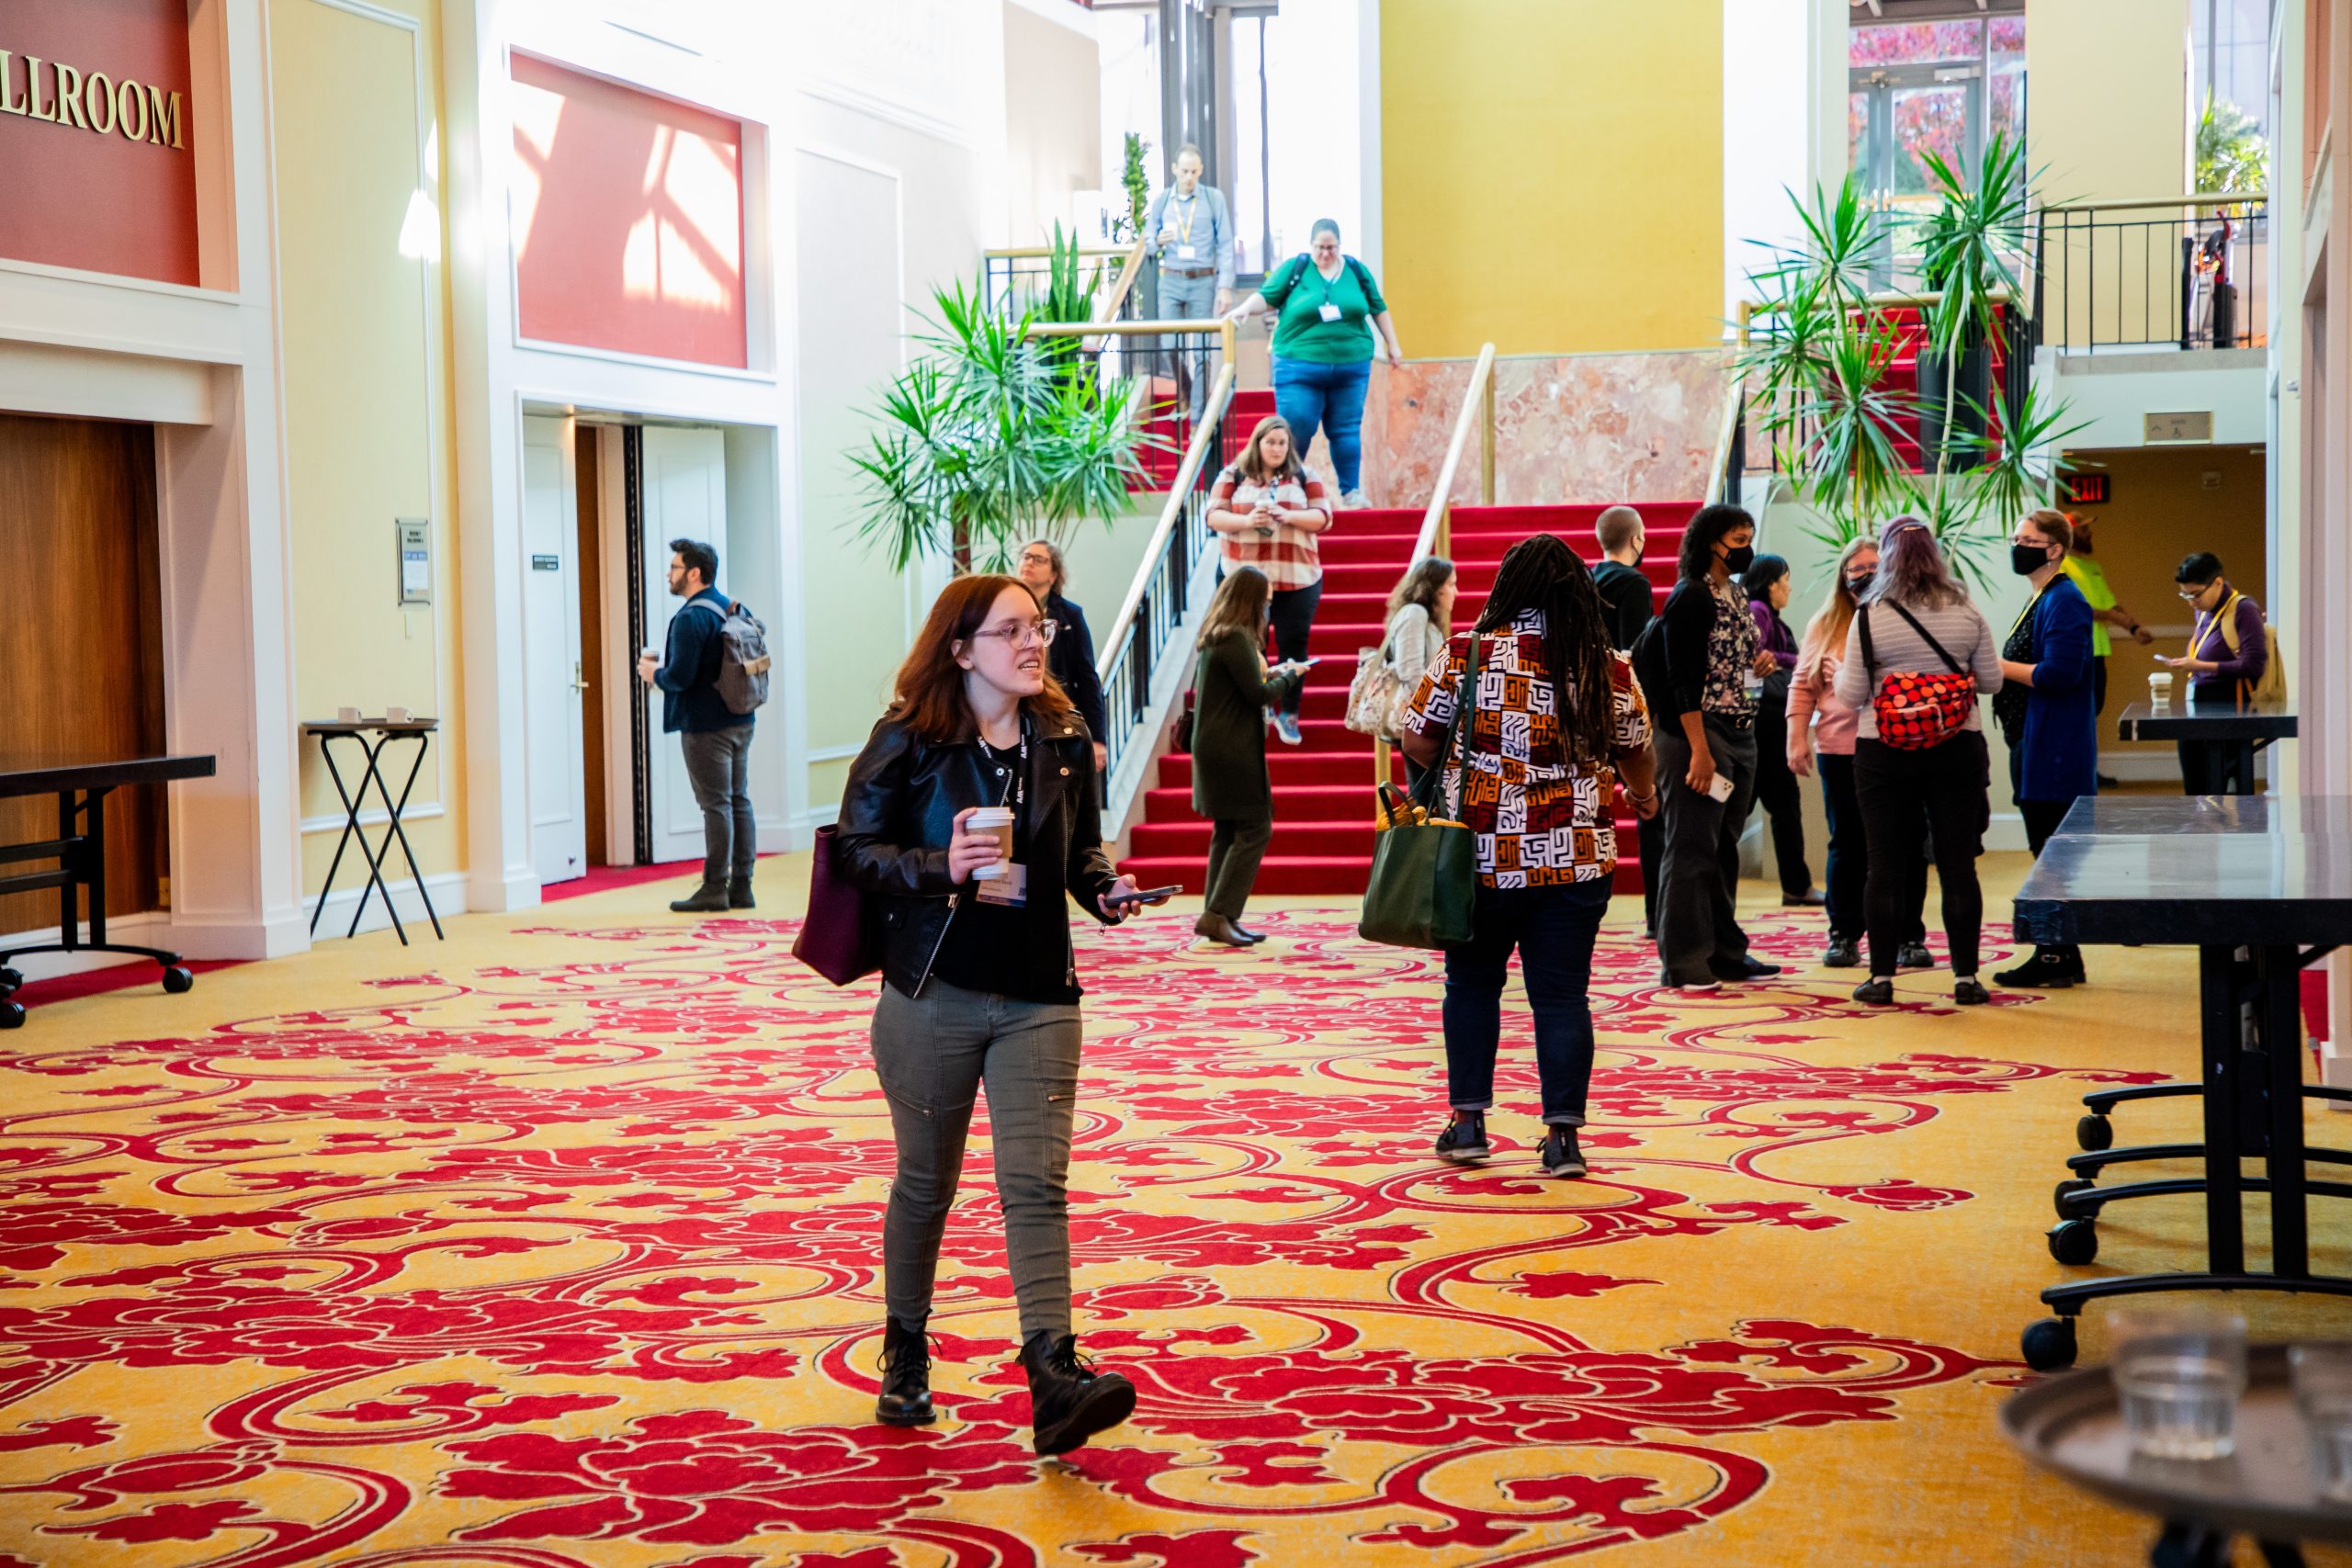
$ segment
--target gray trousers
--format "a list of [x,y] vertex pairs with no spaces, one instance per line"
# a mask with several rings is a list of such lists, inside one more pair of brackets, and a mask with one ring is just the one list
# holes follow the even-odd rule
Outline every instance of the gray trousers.
[[689,783],[703,814],[706,849],[703,877],[706,885],[722,886],[731,880],[749,883],[756,854],[756,830],[748,788],[748,764],[754,723],[747,723],[720,730],[683,732],[680,737]]
[[1215,822],[1207,861],[1204,905],[1206,911],[1236,922],[1239,919],[1272,833],[1272,823],[1233,819],[1218,819]]
[[[1159,278],[1159,304],[1162,320],[1208,320],[1214,318],[1216,280],[1214,270],[1196,277],[1180,276],[1164,264]],[[1175,374],[1181,385],[1189,379],[1189,409],[1195,423],[1204,415],[1208,390],[1216,372],[1216,338],[1207,336],[1191,335],[1166,339],[1175,362]]]
[[1738,840],[1753,807],[1758,768],[1754,728],[1741,729],[1711,716],[1705,721],[1705,733],[1717,773],[1733,781],[1733,795],[1721,804],[1685,783],[1691,751],[1678,717],[1669,714],[1657,723],[1655,740],[1664,826],[1664,850],[1655,931],[1666,984],[1704,983],[1716,964],[1736,964],[1747,954],[1748,942],[1736,919],[1735,899],[1738,879]]
[[888,1203],[884,1236],[885,1297],[890,1316],[912,1325],[929,1315],[943,1235],[959,1180],[968,1130],[980,1086],[986,1084],[998,1193],[1023,1342],[1044,1330],[1057,1338],[1071,1332],[1071,1280],[1067,1186],[1082,1032],[1078,1005],[1038,1003],[964,989],[932,977],[915,1000],[886,984],[872,1023],[872,1045],[876,1071],[889,1102],[898,1164]]

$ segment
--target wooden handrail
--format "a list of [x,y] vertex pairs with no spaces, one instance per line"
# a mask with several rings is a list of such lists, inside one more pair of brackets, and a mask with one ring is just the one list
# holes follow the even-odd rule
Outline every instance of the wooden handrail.
[[[1451,489],[1468,438],[1474,410],[1491,419],[1490,382],[1495,356],[1495,345],[1490,342],[1483,344],[1465,387],[1464,401],[1459,413],[1408,566],[1431,554],[1444,554]],[[1484,498],[1491,502],[1491,493]]]
[[1112,291],[1097,308],[1093,319],[1098,323],[1106,322],[1116,319],[1138,275],[1146,248],[1144,242],[1139,239],[1125,252],[1125,261],[1118,275]]
[[2049,205],[2037,209],[2042,213],[2060,213],[2084,211],[2151,209],[2154,209],[2267,204],[2269,198],[2267,192],[2237,192],[2233,193],[2200,193],[2177,197],[2135,198],[2125,200],[2086,200]]
[[1184,503],[1216,439],[1237,376],[1230,357],[1219,371],[1172,484],[1159,523],[1142,555],[1137,572],[1116,615],[1108,622],[1098,657],[1098,679],[1109,681],[1125,633],[1129,632],[1145,596],[1150,578],[1183,513]]
[[993,248],[983,250],[983,257],[990,259],[1036,259],[1069,254],[1091,257],[1125,254],[1131,247],[1119,245],[1077,247],[1074,253],[1066,248],[1057,252],[1052,245]]
[[1724,411],[1718,426],[1717,438],[1706,489],[1702,493],[1702,505],[1726,499],[1724,490],[1733,436],[1744,410],[1745,377],[1733,367],[1727,367]]

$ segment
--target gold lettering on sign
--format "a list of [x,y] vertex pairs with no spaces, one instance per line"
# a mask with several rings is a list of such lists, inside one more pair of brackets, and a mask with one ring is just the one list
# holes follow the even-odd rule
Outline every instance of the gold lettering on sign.
[[121,134],[129,140],[144,141],[148,139],[149,123],[146,93],[140,83],[126,79],[118,89],[119,127]]
[[184,148],[182,119],[182,97],[176,91],[166,95],[156,87],[147,86],[144,90],[148,101],[152,126],[150,138],[152,141],[176,149]]
[[79,69],[61,63],[52,65],[55,85],[54,102],[60,124],[70,124],[85,130],[90,129],[84,115],[81,98],[83,84],[82,74]]
[[45,110],[42,106],[40,96],[40,66],[43,63],[40,57],[27,55],[28,86],[31,118],[54,123],[58,118],[53,105]]
[[110,133],[115,130],[117,119],[114,83],[102,72],[91,72],[85,81],[82,100],[90,129],[101,134]]
[[10,51],[0,50],[0,111],[22,116],[28,112],[24,99],[13,97],[13,71],[11,63],[13,57]]

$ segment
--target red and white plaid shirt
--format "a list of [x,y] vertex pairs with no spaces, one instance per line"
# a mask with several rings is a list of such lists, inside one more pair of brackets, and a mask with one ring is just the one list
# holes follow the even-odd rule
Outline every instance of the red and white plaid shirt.
[[[1251,565],[1263,573],[1273,590],[1296,590],[1318,582],[1322,574],[1317,534],[1283,522],[1268,533],[1250,532],[1239,535],[1219,535],[1223,558],[1228,568]],[[1302,482],[1292,479],[1270,487],[1243,478],[1238,465],[1228,465],[1216,476],[1208,502],[1210,509],[1246,513],[1254,509],[1261,496],[1271,493],[1277,505],[1288,510],[1318,510],[1328,518],[1331,515],[1324,482],[1310,470]]]

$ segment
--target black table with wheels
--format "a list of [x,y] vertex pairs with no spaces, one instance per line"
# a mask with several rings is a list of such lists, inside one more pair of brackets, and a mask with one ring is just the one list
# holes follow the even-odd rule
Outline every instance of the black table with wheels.
[[[345,821],[313,911],[310,931],[315,932],[346,847],[356,838],[369,874],[345,936],[355,935],[370,895],[380,893],[393,928],[403,946],[409,943],[382,871],[396,841],[438,940],[446,937],[402,827],[401,818],[438,720],[433,718],[312,721],[302,724],[303,734],[315,737],[345,812]],[[381,763],[392,743],[411,739],[417,745],[401,789],[395,798]],[[388,813],[388,828],[379,843],[371,848],[360,823],[372,783]],[[346,739],[357,747],[364,761],[356,789],[347,788],[333,743]]]
[[[189,990],[194,979],[175,952],[109,942],[107,935],[104,799],[116,788],[213,775],[217,766],[211,755],[186,755],[85,762],[0,772],[0,797],[53,795],[57,799],[58,829],[56,838],[0,846],[0,865],[25,861],[56,861],[56,869],[0,875],[0,894],[58,889],[60,940],[0,951],[0,1029],[19,1027],[27,1012],[14,996],[25,980],[10,961],[26,953],[103,952],[150,957],[163,966],[163,988],[174,994]],[[82,940],[78,896],[86,891],[89,939]]]
[[2229,701],[2192,700],[2182,705],[2135,703],[2125,708],[2117,724],[2121,740],[2195,742],[2202,777],[2184,777],[2184,794],[2194,795],[2222,793],[2248,795],[2256,794],[2254,759],[2257,750],[2278,740],[2296,738],[2300,720],[2290,706],[2277,704]]
[[[2332,1151],[2306,1151],[2302,1122],[2307,1099],[2352,1099],[2352,1091],[2304,1085],[2299,972],[2352,937],[2352,797],[2206,796],[2083,799],[2047,844],[2015,900],[2016,934],[2021,942],[2197,946],[2199,951],[2201,1083],[2148,1088],[2202,1096],[2203,1142],[2107,1152],[2094,1156],[2104,1165],[2132,1159],[2202,1157],[2202,1177],[2104,1188],[2062,1184],[2051,1250],[2064,1262],[2087,1262],[2096,1253],[2095,1214],[2102,1205],[2127,1198],[2201,1193],[2205,1199],[2208,1258],[2205,1269],[2108,1278],[2054,1286],[2041,1294],[2057,1314],[2028,1326],[2021,1346],[2028,1364],[2046,1371],[2073,1362],[2075,1322],[2085,1303],[2102,1297],[2196,1290],[2290,1291],[2352,1296],[2352,1279],[2315,1275],[2309,1265],[2308,1198],[2352,1197],[2352,1184],[2309,1179],[2306,1161],[2352,1158]],[[2267,1273],[2247,1269],[2242,1199],[2248,1191],[2269,1195],[2271,1266]],[[2263,1175],[2245,1176],[2242,1160],[2263,1159]]]

